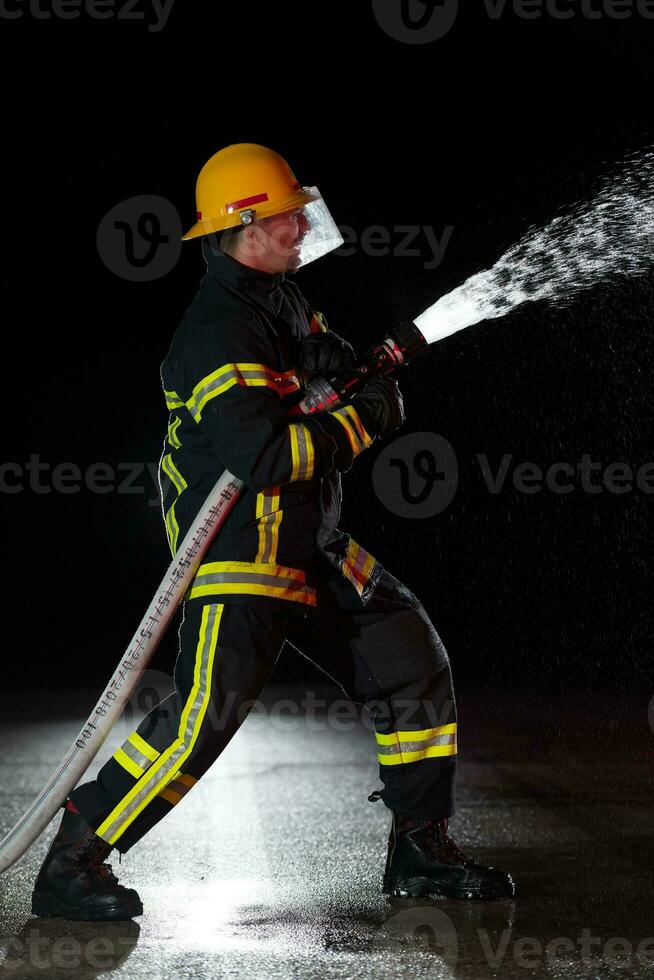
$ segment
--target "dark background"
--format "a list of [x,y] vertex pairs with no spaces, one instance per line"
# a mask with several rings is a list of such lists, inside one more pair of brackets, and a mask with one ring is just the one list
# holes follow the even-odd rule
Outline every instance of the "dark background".
[[[110,272],[97,252],[96,233],[103,216],[123,198],[156,193],[172,201],[187,228],[194,220],[194,185],[199,168],[219,148],[232,142],[259,141],[286,156],[301,182],[318,184],[337,222],[362,232],[370,224],[455,226],[444,261],[435,271],[424,270],[425,257],[332,256],[298,273],[298,284],[335,329],[362,351],[400,317],[412,317],[472,274],[492,264],[526,229],[592,193],[602,175],[627,153],[650,145],[654,20],[521,20],[509,11],[495,23],[480,9],[462,14],[447,37],[427,45],[402,45],[382,32],[368,4],[185,4],[178,0],[164,31],[151,34],[143,22],[3,20],[4,356],[3,461],[89,464],[158,461],[167,423],[158,370],[174,331],[205,269],[198,242],[186,243],[174,270],[153,282],[132,283]],[[565,310],[536,303],[447,339],[401,377],[408,420],[403,432],[433,431],[449,439],[459,459],[459,488],[451,507],[427,521],[396,517],[377,500],[370,481],[376,446],[347,474],[342,525],[419,595],[447,644],[460,690],[493,685],[555,693],[567,687],[629,687],[649,693],[652,634],[651,494],[518,494],[510,485],[492,497],[482,481],[474,454],[485,453],[496,467],[504,453],[545,466],[589,454],[604,465],[622,460],[635,468],[653,459],[651,402],[653,278],[611,280],[584,294]],[[99,687],[110,677],[169,560],[161,513],[147,502],[155,490],[148,476],[140,494],[1,492],[4,689]],[[278,679],[313,676],[294,653],[287,653],[278,666]],[[176,653],[172,630],[152,665],[167,671]]]

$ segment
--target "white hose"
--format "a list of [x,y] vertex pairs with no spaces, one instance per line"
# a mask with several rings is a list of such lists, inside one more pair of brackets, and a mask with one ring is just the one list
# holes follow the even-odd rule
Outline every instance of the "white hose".
[[49,823],[88,768],[118,719],[162,638],[201,562],[211,541],[231,510],[244,486],[242,481],[225,471],[218,480],[195,521],[184,538],[149,607],[108,685],[93,711],[52,776],[18,822],[0,842],[0,874],[11,867],[34,842]]

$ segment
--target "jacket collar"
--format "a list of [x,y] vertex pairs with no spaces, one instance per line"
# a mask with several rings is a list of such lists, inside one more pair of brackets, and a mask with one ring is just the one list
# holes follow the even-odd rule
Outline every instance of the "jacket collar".
[[205,237],[202,242],[203,255],[207,264],[209,274],[219,280],[232,284],[237,288],[266,294],[270,294],[280,287],[285,280],[286,274],[280,273],[272,274],[257,270],[243,264],[220,251],[216,251]]

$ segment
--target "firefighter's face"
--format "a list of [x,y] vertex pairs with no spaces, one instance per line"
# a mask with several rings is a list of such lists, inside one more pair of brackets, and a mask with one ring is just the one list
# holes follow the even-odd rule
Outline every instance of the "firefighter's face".
[[299,208],[292,211],[266,218],[252,225],[253,244],[256,243],[257,257],[269,273],[291,272],[298,268],[301,262],[300,253],[301,243],[308,229],[308,221],[303,209]]

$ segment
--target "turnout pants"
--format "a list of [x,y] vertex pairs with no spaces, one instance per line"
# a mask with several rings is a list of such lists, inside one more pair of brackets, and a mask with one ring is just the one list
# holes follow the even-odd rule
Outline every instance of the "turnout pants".
[[365,607],[347,610],[326,584],[318,589],[318,615],[313,621],[301,620],[256,606],[186,601],[180,631],[180,647],[174,670],[175,692],[155,707],[98,773],[97,779],[78,786],[70,797],[97,834],[121,852],[127,852],[193,788],[231,740],[269,678],[285,639],[338,683],[352,701],[366,705],[373,720],[382,789],[373,794],[395,812],[411,817],[436,819],[452,816],[456,747],[456,710],[447,652],[419,600],[385,569]]

